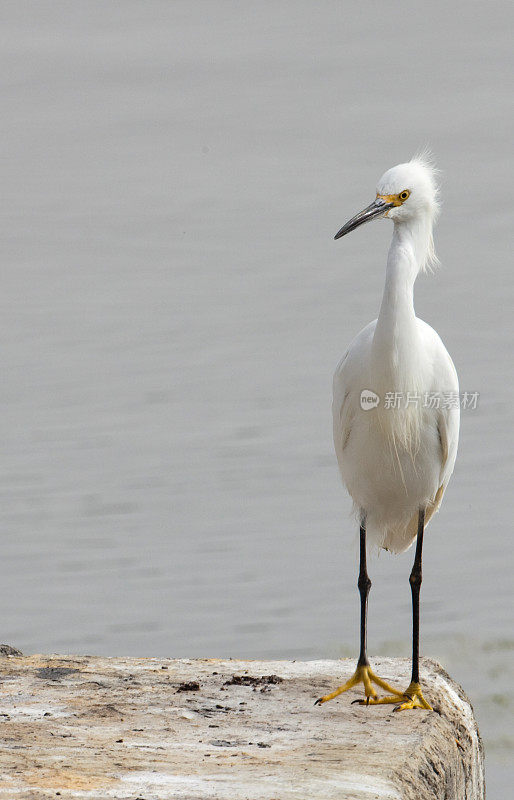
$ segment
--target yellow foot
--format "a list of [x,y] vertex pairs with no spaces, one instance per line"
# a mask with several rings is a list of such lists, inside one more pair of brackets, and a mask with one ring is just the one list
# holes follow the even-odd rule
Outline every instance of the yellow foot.
[[373,673],[369,665],[358,665],[353,676],[344,684],[331,693],[316,700],[315,705],[322,704],[334,698],[350,689],[361,682],[364,686],[365,700],[353,701],[359,702],[363,704],[381,702],[377,699],[377,695],[372,685],[372,682],[386,691],[391,693],[394,697],[394,702],[401,703],[406,700],[405,696]]
[[420,708],[428,710],[433,710],[429,703],[424,698],[419,683],[412,682],[405,692],[399,695],[395,693],[394,695],[381,698],[375,698],[356,701],[362,704],[395,704],[394,712],[416,708]]

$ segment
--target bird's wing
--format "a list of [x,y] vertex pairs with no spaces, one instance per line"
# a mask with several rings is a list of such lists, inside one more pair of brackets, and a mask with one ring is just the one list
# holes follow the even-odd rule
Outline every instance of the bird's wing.
[[435,422],[440,443],[440,473],[439,488],[437,495],[441,497],[452,473],[456,458],[458,442],[460,421],[459,384],[456,369],[450,356],[437,332],[429,325],[418,318],[418,328],[426,355],[431,365],[431,376],[429,384],[423,389],[432,393],[440,399],[438,407],[434,408]]
[[365,386],[362,382],[361,371],[364,358],[364,353],[369,347],[376,324],[376,320],[365,327],[354,339],[336,368],[333,381],[333,430],[336,455],[340,466],[342,465],[343,453],[351,433],[356,408],[359,401],[358,395]]
[[454,468],[457,452],[460,422],[460,414],[458,408],[441,409],[437,419],[437,428],[441,445],[441,461],[440,484],[444,489],[446,487]]
[[[445,490],[453,471],[456,459],[458,442],[460,419],[460,413],[458,408],[440,410],[437,417],[437,430],[441,447],[441,463],[439,483],[439,487],[432,501],[426,508],[425,524],[427,524],[432,516],[438,509],[441,503]],[[410,523],[410,528],[414,537],[417,521],[414,517]]]
[[433,350],[433,389],[441,399],[440,406],[437,410],[436,417],[437,430],[441,446],[440,490],[441,497],[454,469],[457,452],[460,422],[459,384],[456,369],[450,356],[438,334],[425,323],[426,328],[430,328]]
[[350,392],[348,383],[347,366],[349,351],[347,351],[341,360],[336,369],[333,382],[333,402],[332,406],[333,416],[333,430],[335,450],[338,461],[341,464],[342,455],[350,434],[353,419],[352,406],[348,401]]
[[[443,495],[454,468],[457,452],[460,421],[459,386],[457,373],[451,358],[438,334],[425,322],[418,320],[422,329],[426,349],[432,356],[432,389],[443,401],[435,412],[435,422],[440,444],[440,470],[439,485],[432,502],[428,504],[425,513],[425,524],[427,525],[433,515],[438,509],[441,503]],[[418,515],[416,511],[407,527],[408,534],[406,538],[413,541],[416,536],[418,521]]]

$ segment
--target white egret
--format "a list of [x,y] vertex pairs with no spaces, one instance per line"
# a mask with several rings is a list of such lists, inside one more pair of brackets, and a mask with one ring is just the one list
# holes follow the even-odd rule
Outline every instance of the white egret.
[[[431,708],[423,697],[419,676],[419,596],[422,577],[422,548],[424,528],[439,505],[453,470],[457,451],[460,415],[458,378],[454,365],[438,334],[414,314],[413,289],[417,274],[436,263],[432,234],[433,224],[438,211],[435,171],[426,156],[416,156],[411,161],[389,169],[379,181],[375,200],[340,229],[335,238],[339,238],[372,219],[387,217],[395,224],[387,261],[385,286],[378,319],[366,326],[353,341],[336,369],[333,387],[333,416],[335,451],[343,480],[353,500],[360,521],[360,569],[358,583],[361,602],[360,654],[354,675],[347,683],[317,701],[324,703],[360,683],[364,685],[365,703],[395,703],[398,710],[413,708]],[[413,622],[412,675],[410,686],[404,691],[395,689],[372,672],[366,654],[367,600],[371,584],[366,567],[366,537],[380,547],[396,553],[403,552],[417,539],[414,563],[410,576]],[[372,683],[389,693],[387,697],[378,698]]]

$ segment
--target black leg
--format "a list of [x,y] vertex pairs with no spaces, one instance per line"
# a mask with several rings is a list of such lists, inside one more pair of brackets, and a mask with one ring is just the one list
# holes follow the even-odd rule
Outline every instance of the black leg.
[[371,586],[371,581],[367,573],[366,562],[366,532],[365,519],[363,519],[360,528],[360,566],[358,584],[361,602],[360,633],[360,654],[354,675],[341,686],[329,694],[317,699],[314,705],[320,705],[337,697],[360,683],[364,684],[365,700],[352,701],[365,704],[380,702],[372,685],[376,685],[394,697],[394,702],[403,700],[403,694],[373,673],[369,665],[366,652],[367,636],[367,605],[368,597]]
[[360,653],[358,662],[358,666],[369,666],[366,650],[367,644],[367,605],[371,582],[367,573],[366,560],[366,535],[365,520],[360,525],[360,566],[358,582],[358,586],[360,594],[361,602],[360,635]]
[[420,589],[422,581],[422,550],[424,529],[425,509],[420,509],[419,513],[416,549],[414,562],[409,581],[411,586],[412,600],[413,628],[412,651],[412,683],[419,684],[419,605]]

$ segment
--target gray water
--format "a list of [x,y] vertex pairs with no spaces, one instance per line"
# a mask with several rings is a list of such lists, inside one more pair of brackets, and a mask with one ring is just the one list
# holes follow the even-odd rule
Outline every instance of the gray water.
[[[464,412],[459,457],[441,512],[427,530],[422,598],[422,651],[440,660],[471,695],[485,742],[490,800],[507,797],[512,746],[512,467],[512,243],[508,224],[512,214],[511,124],[511,6],[505,2],[478,3],[278,2],[17,2],[1,3],[2,286],[1,297],[1,639],[28,652],[304,658],[356,655],[358,614],[356,529],[332,453],[330,404],[332,370],[354,334],[378,313],[390,227],[387,221],[368,226],[337,243],[331,239],[342,223],[370,201],[380,174],[429,142],[443,173],[444,209],[435,235],[442,270],[416,283],[416,312],[438,330],[456,362],[462,389],[481,392],[478,410]],[[371,562],[370,653],[406,656],[410,646],[410,552],[397,558],[384,554]]]

